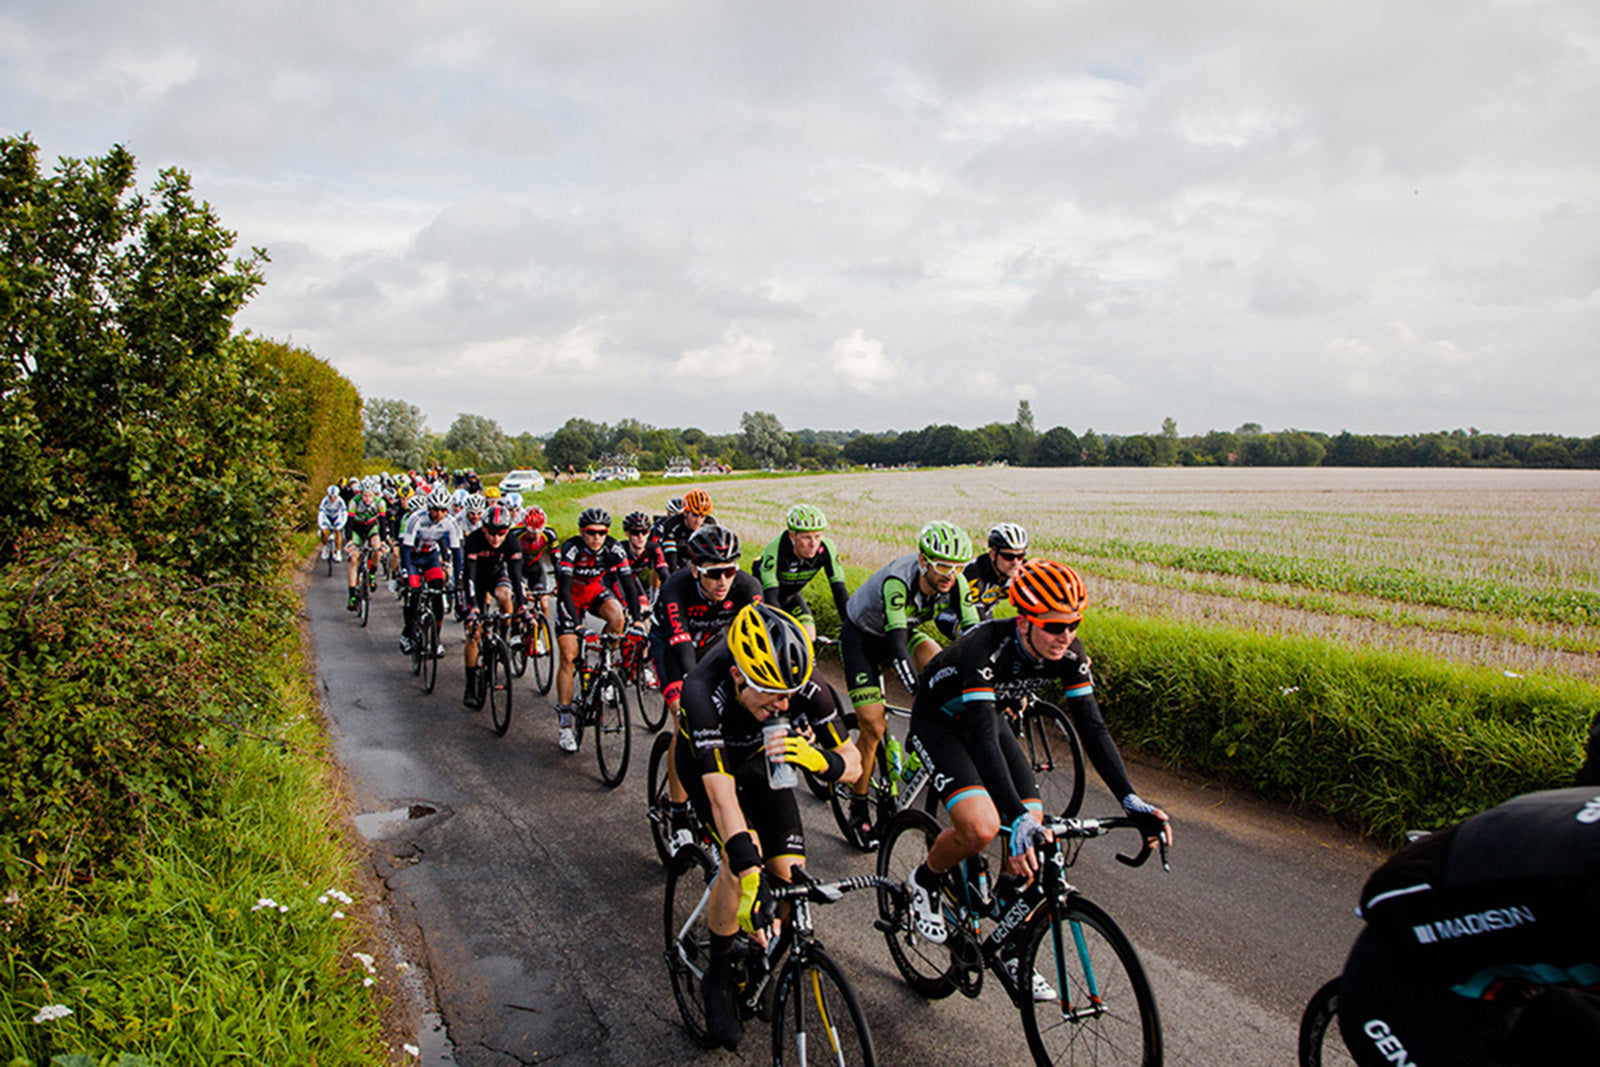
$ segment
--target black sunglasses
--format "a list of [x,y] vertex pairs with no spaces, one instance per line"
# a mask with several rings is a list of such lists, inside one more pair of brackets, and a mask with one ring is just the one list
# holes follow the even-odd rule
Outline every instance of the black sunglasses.
[[738,568],[734,566],[723,566],[721,567],[704,567],[700,568],[700,575],[714,580],[730,578],[737,573]]
[[999,551],[999,556],[1006,560],[1015,562],[1024,560],[1028,557],[1026,552],[1017,552]]
[[1034,624],[1052,636],[1060,636],[1076,629],[1079,624],[1075,622],[1052,621],[1036,623]]

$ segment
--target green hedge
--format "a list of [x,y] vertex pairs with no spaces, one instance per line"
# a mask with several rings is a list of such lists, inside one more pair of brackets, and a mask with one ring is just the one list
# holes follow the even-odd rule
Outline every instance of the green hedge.
[[1094,660],[1099,699],[1117,739],[1185,769],[1222,777],[1266,796],[1340,816],[1392,842],[1407,828],[1439,827],[1526,791],[1567,786],[1582,758],[1581,743],[1600,701],[1596,688],[1576,681],[1539,677],[1509,677],[1501,671],[1450,664],[1424,657],[1352,648],[1334,641],[1219,629],[1098,612],[1086,619],[1082,634]]

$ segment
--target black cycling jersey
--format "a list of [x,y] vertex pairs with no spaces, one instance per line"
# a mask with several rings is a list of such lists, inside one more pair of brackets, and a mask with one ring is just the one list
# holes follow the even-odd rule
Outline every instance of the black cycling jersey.
[[464,561],[465,603],[471,608],[479,608],[501,583],[508,583],[511,587],[517,608],[524,606],[524,593],[521,579],[522,557],[519,540],[507,534],[498,547],[492,545],[485,530],[481,527],[465,538],[463,548]]
[[842,563],[836,548],[829,538],[822,538],[818,552],[812,559],[804,560],[795,555],[791,534],[787,530],[767,545],[762,554],[752,561],[751,573],[760,580],[764,596],[768,602],[798,617],[810,614],[802,590],[820,573],[825,573],[839,618],[844,619],[847,615],[848,592]]
[[673,681],[686,676],[702,653],[720,638],[739,610],[751,603],[763,600],[760,585],[751,575],[737,572],[725,598],[719,601],[709,601],[692,569],[683,569],[671,575],[660,589],[652,615],[650,634],[653,646],[660,653],[658,669],[665,672],[663,681]]
[[[688,542],[694,531],[688,527],[683,513],[661,517],[653,526],[650,535],[650,540],[660,548],[668,571],[674,573],[687,566],[690,562],[687,549]],[[715,518],[706,515],[701,523],[715,525]]]
[[[636,554],[633,550],[632,541],[625,539],[620,542],[628,559],[630,569],[640,590],[639,609],[646,612],[649,608],[646,576],[654,572],[658,585],[664,585],[669,575],[664,556],[658,544],[647,539],[641,550]],[[622,595],[620,588],[614,588],[615,594]]]
[[626,595],[625,604],[630,615],[638,618],[639,591],[628,564],[626,553],[615,539],[608,536],[599,549],[589,549],[582,536],[576,534],[561,545],[556,557],[557,594],[561,616],[575,625],[593,602],[596,606],[608,596],[607,585],[612,582],[619,582]]
[[957,641],[934,657],[921,673],[913,708],[911,733],[934,732],[959,736],[1002,818],[1009,823],[1026,810],[1025,800],[1016,787],[1006,754],[998,744],[1000,706],[1015,707],[1053,682],[1063,685],[1063,708],[1071,717],[1088,757],[1107,786],[1119,800],[1134,792],[1123,762],[1095,700],[1090,661],[1077,638],[1059,661],[1037,658],[1024,645],[1016,619],[989,620],[962,635]]
[[981,620],[986,621],[992,618],[995,607],[1006,598],[1009,579],[1001,577],[994,569],[992,555],[986,551],[967,565],[963,572],[968,584],[969,597]]
[[[750,762],[761,768],[764,783],[763,726],[737,698],[738,689],[731,672],[735,660],[724,639],[711,647],[685,681],[682,702],[682,731],[686,731],[687,745],[681,736],[679,751],[690,748],[699,774],[735,774]],[[839,698],[831,686],[814,679],[791,697],[785,714],[795,731],[814,730],[817,748],[836,749],[848,741],[842,730]]]
[[[1340,990],[1339,1021],[1344,1040],[1358,1063],[1380,1065],[1402,1062],[1422,1064],[1593,1063],[1600,1026],[1600,1004],[1584,991],[1600,987],[1600,789],[1580,787],[1524,795],[1403,848],[1371,876],[1362,892],[1360,911],[1368,923],[1348,958]],[[1567,1058],[1535,1048],[1569,1049]]]

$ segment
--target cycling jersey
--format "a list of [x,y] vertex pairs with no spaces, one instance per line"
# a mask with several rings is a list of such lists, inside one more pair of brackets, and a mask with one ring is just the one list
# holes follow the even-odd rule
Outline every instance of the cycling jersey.
[[[669,572],[675,572],[689,564],[687,544],[694,531],[687,526],[683,513],[661,517],[653,526],[650,535],[650,540],[659,546]],[[706,516],[701,523],[715,525],[715,518]]]
[[457,532],[454,523],[447,517],[434,521],[426,509],[418,509],[403,526],[401,537],[401,567],[408,573],[419,573],[422,568],[442,568],[444,560],[443,551],[455,552]]
[[358,543],[370,539],[378,529],[385,514],[385,505],[381,499],[375,498],[369,504],[359,495],[349,507],[346,527],[351,543]]
[[589,549],[581,535],[575,535],[562,544],[556,555],[556,570],[558,605],[558,632],[575,633],[585,611],[596,610],[612,595],[607,588],[608,583],[619,582],[625,594],[624,604],[630,606],[629,614],[637,618],[638,588],[628,565],[626,553],[615,539],[607,536],[599,549]]
[[921,589],[919,555],[912,554],[898,558],[875,573],[850,596],[840,632],[841,655],[853,705],[860,707],[883,702],[878,676],[884,667],[897,662],[900,675],[909,682],[915,675],[910,649],[930,639],[915,630],[942,610],[954,611],[963,630],[977,624],[977,615],[968,597],[965,578],[959,575],[947,593],[926,595]]
[[507,535],[498,547],[492,545],[486,532],[480,528],[465,539],[463,550],[464,559],[463,576],[465,587],[465,601],[469,608],[478,608],[502,583],[511,586],[516,608],[524,606],[524,594],[521,579],[522,558],[519,542]]
[[[767,781],[762,726],[739,700],[731,669],[735,662],[725,640],[715,644],[685,680],[675,756],[677,773],[703,825],[718,833],[703,777],[709,773],[732,776],[741,813],[758,839],[767,860],[780,855],[805,856],[804,835],[794,789],[772,790]],[[847,742],[841,726],[839,698],[831,687],[814,679],[790,698],[786,715],[794,731],[813,730],[817,748],[836,749]]]
[[748,604],[762,601],[761,587],[753,576],[737,571],[725,598],[719,601],[708,600],[693,570],[686,568],[671,575],[660,589],[652,615],[650,637],[658,674],[665,684],[684,678],[702,653],[721,637],[736,614]]
[[820,573],[825,573],[839,618],[846,618],[849,593],[846,587],[843,566],[836,548],[830,539],[824,537],[815,556],[807,561],[795,555],[791,534],[786,531],[767,545],[761,555],[752,562],[751,571],[761,582],[763,594],[767,601],[803,620],[809,617],[809,609],[802,594],[805,587]]
[[[627,540],[620,541],[629,562],[629,567],[640,589],[640,611],[646,611],[650,609],[647,581],[647,576],[654,572],[658,585],[664,585],[670,575],[660,546],[654,542],[647,539],[641,550],[635,555],[631,542]],[[614,592],[621,596],[620,588],[613,588]]]
[[331,498],[323,496],[318,512],[318,525],[320,530],[342,530],[348,518],[348,509],[343,498],[338,496]]
[[[1580,787],[1524,795],[1403,848],[1373,874],[1362,891],[1360,911],[1368,925],[1351,951],[1340,987],[1339,1022],[1346,1044],[1359,1064],[1502,1064],[1527,1060],[1536,1043],[1550,1042],[1573,1058],[1535,1054],[1528,1061],[1593,1063],[1600,1026],[1600,1004],[1582,991],[1600,986],[1600,789]],[[1551,1039],[1546,1025],[1584,1036]]]
[[553,580],[554,570],[554,558],[558,550],[558,538],[548,526],[544,526],[535,531],[531,531],[518,525],[511,533],[517,538],[522,555],[522,577],[529,591],[546,590]]
[[927,736],[934,745],[953,738],[970,757],[978,781],[952,781],[939,791],[948,804],[958,802],[967,790],[985,790],[1007,824],[1026,810],[1025,797],[1014,780],[1014,758],[1001,748],[1001,735],[1015,739],[1001,721],[1001,707],[1017,708],[1023,700],[1055,682],[1063,686],[1063,708],[1072,718],[1086,754],[1114,796],[1120,799],[1134,792],[1122,760],[1095,700],[1090,660],[1076,637],[1060,661],[1036,657],[1025,647],[1016,619],[984,622],[938,654],[922,671],[913,707],[910,734]]

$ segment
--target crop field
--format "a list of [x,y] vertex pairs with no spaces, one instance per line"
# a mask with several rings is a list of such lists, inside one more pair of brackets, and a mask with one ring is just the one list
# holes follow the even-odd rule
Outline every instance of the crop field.
[[[910,548],[923,521],[943,517],[963,524],[979,543],[991,524],[1006,518],[1027,526],[1035,552],[1070,562],[1089,579],[1092,605],[1133,615],[1283,634],[1300,634],[1492,667],[1517,674],[1536,672],[1600,681],[1600,471],[1402,469],[964,468],[951,470],[883,472],[710,483],[717,516],[745,539],[747,555],[777,533],[787,504],[802,499],[822,506],[847,563],[870,570]],[[653,486],[607,493],[600,499],[619,512],[639,507],[656,514],[680,487]]]

